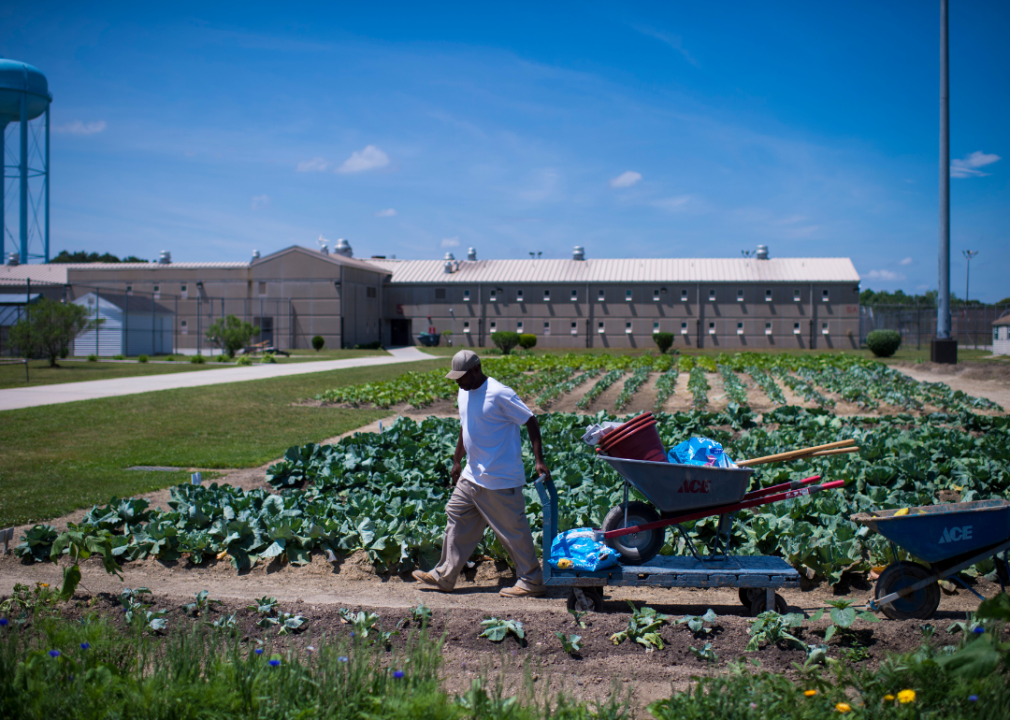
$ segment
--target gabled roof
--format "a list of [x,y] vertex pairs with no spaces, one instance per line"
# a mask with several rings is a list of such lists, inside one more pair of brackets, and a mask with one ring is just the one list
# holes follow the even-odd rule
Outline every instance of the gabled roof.
[[[163,314],[170,315],[174,312],[164,305],[154,301],[149,297],[141,295],[127,295],[123,293],[109,292],[103,290],[97,293],[101,302],[113,305],[121,310],[125,310],[130,313],[143,314]],[[91,291],[72,300],[76,304],[84,304],[87,298],[94,297],[96,293]]]
[[252,261],[251,266],[256,266],[294,252],[306,254],[317,260],[328,262],[338,266],[344,266],[353,267],[371,272],[388,273],[389,271],[377,266],[371,262],[346,257],[335,253],[330,254],[297,245],[293,245]]
[[1008,311],[995,321],[994,320],[993,325],[1000,326],[1006,325],[1010,325],[1010,311]]
[[369,263],[392,273],[392,283],[431,283],[444,284],[488,282],[510,283],[523,282],[552,283],[671,282],[859,282],[860,278],[849,258],[778,258],[763,260],[752,258],[662,258],[657,259],[529,259],[460,261],[455,272],[445,273],[443,260],[370,260]]

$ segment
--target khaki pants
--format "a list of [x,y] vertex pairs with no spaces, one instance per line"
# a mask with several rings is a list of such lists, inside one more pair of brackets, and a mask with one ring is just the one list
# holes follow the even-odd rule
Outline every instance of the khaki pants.
[[448,519],[440,562],[430,573],[445,588],[453,588],[460,572],[481,540],[485,529],[490,526],[506,549],[517,569],[518,578],[517,585],[531,591],[543,590],[542,568],[536,557],[533,540],[525,512],[525,500],[521,488],[498,490],[487,489],[461,478],[458,482],[446,507]]

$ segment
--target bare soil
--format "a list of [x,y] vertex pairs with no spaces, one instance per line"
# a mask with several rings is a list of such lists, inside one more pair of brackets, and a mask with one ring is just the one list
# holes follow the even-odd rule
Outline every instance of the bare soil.
[[961,362],[953,365],[928,362],[919,364],[901,363],[894,366],[899,371],[920,382],[943,382],[954,390],[960,390],[973,396],[986,398],[1000,405],[1005,412],[1010,412],[1010,363],[998,360]]

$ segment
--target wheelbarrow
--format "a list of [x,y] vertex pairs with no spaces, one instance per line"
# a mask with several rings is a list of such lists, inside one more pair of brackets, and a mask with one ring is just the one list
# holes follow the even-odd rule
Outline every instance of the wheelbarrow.
[[941,594],[938,582],[950,576],[981,599],[985,598],[964,583],[955,575],[989,556],[993,557],[1002,590],[1010,583],[1008,568],[1010,548],[1010,502],[1000,499],[959,503],[955,503],[862,513],[851,516],[852,521],[865,525],[890,541],[894,558],[898,557],[898,546],[904,549],[912,556],[925,562],[928,566],[913,561],[897,561],[887,566],[877,580],[874,599],[867,606],[870,610],[881,612],[890,619],[929,619],[938,608]]

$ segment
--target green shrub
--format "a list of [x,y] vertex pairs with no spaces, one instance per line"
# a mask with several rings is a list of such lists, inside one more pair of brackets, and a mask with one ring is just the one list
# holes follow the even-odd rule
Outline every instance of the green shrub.
[[537,342],[536,335],[531,333],[524,333],[519,335],[518,343],[521,348],[528,350],[536,346]]
[[197,354],[190,359],[190,362],[194,364],[203,364],[206,362],[206,358],[201,354]]
[[217,356],[216,361],[220,363],[223,363],[228,362],[229,358],[226,354],[221,354]]
[[149,361],[149,357],[145,354],[142,354],[138,356],[138,362],[141,363],[146,363]]
[[87,357],[87,361],[90,362],[97,362],[98,358],[97,355],[93,354],[89,354]]
[[247,355],[242,355],[244,356],[239,357],[237,361],[237,365],[242,366],[249,366],[253,363],[251,357]]
[[889,357],[893,356],[900,346],[902,339],[900,333],[894,330],[874,330],[867,335],[866,344],[876,357]]
[[265,353],[260,363],[271,364],[276,364],[277,362],[274,353]]
[[312,338],[311,342],[312,346],[317,352],[324,348],[325,340],[321,335],[317,335]]
[[675,338],[674,334],[669,332],[653,333],[653,339],[661,353],[665,354],[672,346]]
[[112,357],[113,360],[126,360],[125,356],[121,354],[117,354]]
[[519,343],[520,337],[519,333],[508,331],[496,332],[491,334],[491,338],[495,345],[504,355],[508,355],[512,349],[516,347]]

